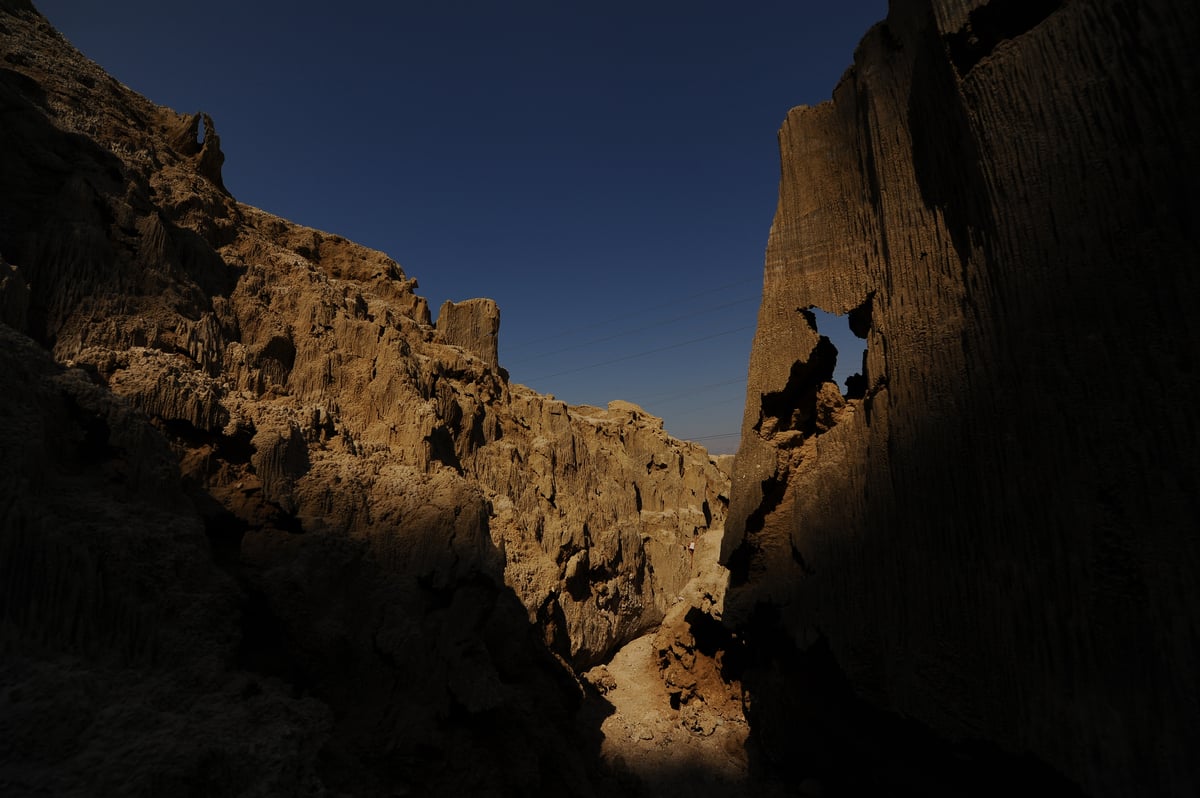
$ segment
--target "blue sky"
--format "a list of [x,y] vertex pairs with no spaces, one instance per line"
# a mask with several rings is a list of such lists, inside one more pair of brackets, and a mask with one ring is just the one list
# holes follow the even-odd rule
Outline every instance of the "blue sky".
[[[146,0],[34,0],[38,7],[68,39],[122,82],[161,105],[212,114],[226,154],[224,182],[237,199],[297,222],[339,234],[387,253],[417,279],[435,314],[444,300],[491,296],[502,308],[500,360],[514,380],[572,403],[603,405],[616,398],[634,401],[665,420],[668,431],[721,452],[736,449],[750,345],[761,291],[763,256],[777,196],[779,169],[776,133],[789,107],[827,100],[863,34],[886,14],[886,2],[521,2],[298,2],[210,0],[188,4]],[[858,367],[859,352],[842,358],[839,380]],[[831,336],[842,351],[854,339]]]

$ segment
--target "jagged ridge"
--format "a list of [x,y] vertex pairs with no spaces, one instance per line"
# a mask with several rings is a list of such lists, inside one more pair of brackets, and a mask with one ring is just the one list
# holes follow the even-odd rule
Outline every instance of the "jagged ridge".
[[[78,462],[60,451],[32,471],[67,493],[87,487],[99,513],[46,537],[21,481],[13,482],[2,529],[7,573],[28,573],[5,593],[5,646],[23,663],[5,684],[87,682],[104,695],[137,695],[125,681],[199,679],[156,641],[175,634],[182,613],[211,631],[191,645],[208,664],[195,695],[176,684],[162,693],[165,704],[210,701],[211,714],[180,710],[188,725],[173,755],[122,763],[131,790],[198,776],[207,755],[224,763],[215,791],[318,792],[323,786],[370,792],[383,780],[446,793],[475,791],[484,783],[526,792],[595,782],[566,715],[581,693],[572,671],[596,663],[659,623],[689,577],[685,541],[724,522],[727,479],[701,447],[669,438],[659,422],[627,403],[575,408],[512,383],[495,359],[498,312],[487,299],[444,307],[435,326],[414,281],[388,256],[236,202],[222,183],[220,141],[212,119],[157,107],[103,74],[25,3],[6,3],[0,16],[3,173],[0,177],[0,297],[5,321],[49,351],[60,366],[43,361],[29,342],[14,345],[6,391],[23,397],[38,424],[59,424],[54,408],[39,405],[47,381],[72,380],[119,410],[121,429],[94,427],[95,401],[75,423],[94,447]],[[28,790],[78,791],[94,754],[123,736],[82,724],[52,731],[61,738],[34,764],[5,757],[3,780]],[[230,685],[263,697],[300,747],[265,747],[253,766],[236,762],[253,738],[213,726],[216,715],[245,716]],[[159,442],[155,465],[175,502],[168,518],[147,513],[145,493],[158,491],[120,440],[130,429]],[[195,560],[206,575],[194,611],[158,606],[142,576],[173,596],[171,562]],[[121,517],[102,509],[113,484],[128,490],[124,514],[142,515],[142,539],[121,535]],[[33,712],[24,686],[6,698],[18,717]],[[468,774],[444,758],[452,750],[476,763]],[[48,663],[63,655],[82,657],[60,670]],[[216,738],[209,755],[190,741]],[[122,714],[100,697],[96,712]],[[6,455],[21,444],[6,437]]]
[[[907,0],[869,33],[830,103],[791,110],[780,133],[783,179],[769,246],[725,554],[738,582],[725,609],[763,658],[746,680],[755,699],[754,728],[780,763],[849,791],[924,794],[1195,794],[1200,788],[1197,671],[1200,597],[1194,585],[1198,425],[1182,398],[1200,389],[1194,365],[1200,334],[1190,303],[1197,294],[1197,224],[1193,184],[1200,170],[1193,42],[1200,28],[1196,5],[1168,2],[1054,2]],[[842,407],[831,382],[824,393],[792,378],[819,374],[827,353],[802,313],[814,306],[851,317],[867,344],[863,394]],[[931,757],[923,741],[939,735],[945,755]]]

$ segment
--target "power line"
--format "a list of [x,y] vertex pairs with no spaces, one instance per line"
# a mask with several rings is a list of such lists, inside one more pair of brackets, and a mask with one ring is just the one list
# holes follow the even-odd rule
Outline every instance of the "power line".
[[731,397],[716,403],[712,403],[672,413],[674,417],[686,416],[717,407],[724,407],[736,402],[744,402],[744,397],[740,395],[739,396]]
[[614,321],[637,316],[656,309],[675,306],[681,302],[757,282],[761,287],[761,274],[751,278],[747,278],[680,297],[670,301],[648,306],[642,309],[629,311],[625,313],[608,317],[603,321],[563,330],[533,339],[528,339],[509,346],[509,350],[519,350],[534,344],[549,340],[565,337],[589,330],[604,326]]
[[549,356],[589,346],[593,344],[607,342],[628,335],[653,329],[684,320],[712,311],[730,307],[759,299],[756,295],[699,309],[652,324],[630,329],[624,331],[574,344],[564,347],[531,355],[512,361],[507,361],[509,365],[516,365]]
[[657,348],[643,351],[608,360],[593,363],[562,371],[530,378],[530,382],[584,371],[594,368],[622,362],[673,349],[751,329],[757,325],[744,325],[737,328],[696,338]]
[[686,439],[686,440],[699,441],[719,439],[734,437],[740,437],[741,433],[739,432],[735,432],[731,433],[719,434]]
[[645,404],[662,401],[689,395],[723,386],[745,382],[745,376],[732,379],[704,385],[685,388],[663,394],[657,394],[646,397],[642,397],[638,399],[638,404]]

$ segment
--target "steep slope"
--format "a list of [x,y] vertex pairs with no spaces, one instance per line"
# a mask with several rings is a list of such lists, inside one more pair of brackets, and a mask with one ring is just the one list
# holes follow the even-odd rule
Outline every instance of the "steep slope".
[[[752,727],[777,760],[850,789],[958,793],[951,758],[978,777],[970,792],[1021,793],[1024,779],[1052,781],[1055,770],[1089,795],[1193,795],[1200,791],[1200,697],[1196,680],[1200,635],[1197,422],[1185,398],[1197,394],[1197,277],[1198,75],[1191,48],[1200,30],[1196,5],[1176,2],[1055,2],[895,0],[887,20],[868,33],[830,103],[792,110],[780,133],[783,175],[770,241],[724,554],[734,574],[726,615],[752,640]],[[864,379],[845,397],[830,380],[835,352],[816,328],[813,306],[844,315],[867,344]],[[932,732],[950,743],[940,764],[909,757],[912,742]],[[878,718],[876,739],[846,720],[857,713]]]
[[[568,716],[583,694],[575,674],[658,626],[690,577],[686,542],[723,524],[728,479],[700,446],[668,438],[659,422],[628,403],[576,408],[512,383],[495,361],[499,311],[488,299],[447,304],[435,324],[413,281],[387,256],[236,202],[223,184],[221,144],[211,118],[159,108],[113,80],[71,47],[27,2],[0,1],[0,304],[6,344],[4,460],[22,465],[22,448],[46,453],[6,483],[0,537],[6,574],[31,574],[4,592],[5,682],[5,718],[45,717],[47,743],[20,722],[8,723],[0,782],[15,792],[87,793],[88,779],[125,778],[128,791],[217,792],[367,792],[410,787],[433,793],[523,793],[603,784]],[[288,750],[265,747],[230,718],[259,702],[276,702]],[[184,635],[186,627],[201,667],[181,662],[187,645],[142,658],[121,654],[147,637]],[[50,696],[85,691],[113,727],[93,724]],[[122,707],[153,703],[163,725],[145,725]],[[179,758],[156,760],[150,748],[164,734],[176,740]],[[152,467],[125,441],[135,430],[155,452]],[[198,774],[214,762],[220,783],[208,790]],[[60,382],[91,399],[55,399]],[[100,575],[71,587],[81,562]],[[139,751],[135,761],[112,757],[107,745]],[[177,592],[196,596],[195,609],[175,609]],[[70,446],[28,429],[60,429]],[[40,765],[21,760],[22,746],[40,751]]]

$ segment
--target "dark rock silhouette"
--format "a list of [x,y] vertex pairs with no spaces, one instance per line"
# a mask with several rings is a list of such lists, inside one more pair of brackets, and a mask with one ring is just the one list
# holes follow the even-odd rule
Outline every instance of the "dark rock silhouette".
[[[1200,789],[1196,752],[1200,747],[1200,622],[1197,424],[1186,398],[1197,394],[1197,207],[1199,161],[1195,5],[1175,2],[892,2],[889,18],[868,33],[830,103],[792,110],[779,134],[784,173],[772,232],[724,555],[735,575],[725,615],[748,639],[752,727],[777,762],[844,792],[871,794],[1021,794],[1037,786],[1096,795],[1195,795]],[[868,344],[861,397],[842,406],[816,383],[828,356],[808,308],[849,314]],[[944,757],[927,756],[940,738]]]

